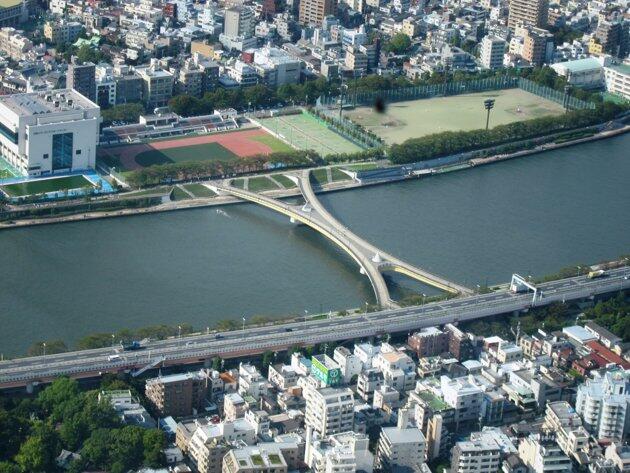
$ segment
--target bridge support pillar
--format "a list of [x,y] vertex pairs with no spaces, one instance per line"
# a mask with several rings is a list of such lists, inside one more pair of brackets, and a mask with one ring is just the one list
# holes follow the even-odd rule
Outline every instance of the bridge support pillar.
[[294,217],[290,217],[290,223],[294,223],[292,224],[296,223],[296,219]]
[[29,394],[33,394],[34,390],[34,384],[33,382],[29,382],[26,386],[26,392]]

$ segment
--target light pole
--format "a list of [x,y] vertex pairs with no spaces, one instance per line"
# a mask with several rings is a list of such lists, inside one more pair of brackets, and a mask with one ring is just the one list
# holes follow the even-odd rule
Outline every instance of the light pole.
[[569,95],[571,88],[571,86],[567,84],[567,85],[564,86],[564,103],[565,113],[568,113],[569,111]]
[[46,342],[44,342],[42,343],[43,349],[43,356],[46,356]]
[[489,127],[489,123],[490,113],[491,109],[494,108],[495,100],[493,99],[486,99],[484,102],[484,107],[487,111],[486,129],[487,131]]
[[178,325],[178,339],[181,339],[181,325]]
[[422,305],[425,305],[426,295],[424,292],[422,295]]
[[304,314],[304,320],[305,324],[307,322],[308,314],[308,310],[305,309],[304,312],[305,316]]
[[348,86],[347,85],[342,83],[340,87],[340,94],[339,113],[339,119],[341,123],[342,118],[342,114],[344,97],[344,91],[347,91]]

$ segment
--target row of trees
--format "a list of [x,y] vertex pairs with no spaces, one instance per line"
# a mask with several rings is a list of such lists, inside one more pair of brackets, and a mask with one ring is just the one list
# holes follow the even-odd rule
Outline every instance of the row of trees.
[[525,140],[530,138],[588,126],[607,121],[612,119],[626,108],[610,102],[606,102],[591,110],[578,110],[567,113],[561,116],[550,116],[498,126],[488,130],[481,129],[468,131],[438,133],[419,138],[410,139],[401,144],[395,144],[390,147],[389,159],[396,164],[403,164],[426,160],[494,146],[515,141]]
[[194,180],[261,171],[276,168],[299,167],[323,164],[323,160],[316,152],[307,150],[296,150],[292,151],[275,152],[268,155],[258,155],[240,158],[234,161],[213,160],[207,161],[196,161],[173,163],[151,166],[137,170],[127,176],[127,182],[134,187],[141,187],[175,181]]
[[[156,468],[166,465],[163,452],[166,442],[163,432],[157,429],[143,429],[139,427],[123,425],[116,412],[106,399],[98,400],[98,391],[81,391],[76,381],[64,377],[55,381],[34,399],[8,399],[0,404],[0,473],[51,473],[62,471],[55,461],[62,449],[78,452],[81,458],[72,461],[67,471],[71,473],[94,469],[104,470],[113,473],[121,473],[144,466]],[[104,388],[127,388],[119,383]]]

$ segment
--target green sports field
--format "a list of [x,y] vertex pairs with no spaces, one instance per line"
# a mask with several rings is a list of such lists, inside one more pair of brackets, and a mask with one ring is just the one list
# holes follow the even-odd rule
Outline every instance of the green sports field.
[[197,161],[218,160],[225,161],[237,159],[237,155],[232,152],[220,144],[215,142],[201,144],[156,150],[144,151],[136,156],[135,161],[140,165],[144,167],[154,165],[192,161]]
[[291,146],[284,142],[278,139],[271,135],[266,135],[254,136],[249,139],[261,143],[270,147],[272,152],[289,152],[293,150]]
[[69,176],[57,178],[43,179],[28,181],[0,186],[0,190],[12,197],[16,197],[56,192],[67,190],[78,189],[88,187],[94,187],[91,181],[80,175]]
[[296,148],[306,150],[313,150],[323,156],[339,153],[351,153],[361,151],[361,148],[330,129],[324,124],[315,118],[307,114],[297,114],[261,119],[262,124],[281,138],[287,143]]
[[473,130],[485,127],[486,115],[484,100],[490,98],[495,100],[495,106],[490,115],[490,127],[550,115],[558,115],[564,113],[561,105],[517,88],[453,96],[391,103],[384,114],[379,114],[369,107],[359,107],[346,113],[346,117],[377,134],[389,144],[402,142],[407,139],[447,131]]

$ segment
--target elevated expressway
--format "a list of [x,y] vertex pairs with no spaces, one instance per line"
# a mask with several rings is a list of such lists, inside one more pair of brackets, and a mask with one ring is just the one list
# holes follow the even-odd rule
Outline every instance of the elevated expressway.
[[129,370],[142,370],[149,366],[169,366],[204,363],[216,356],[227,358],[261,353],[267,350],[281,350],[292,346],[368,337],[385,333],[406,332],[428,326],[465,321],[494,315],[519,311],[556,302],[591,298],[599,294],[612,293],[630,288],[629,268],[625,267],[608,271],[605,277],[590,280],[584,276],[554,281],[538,285],[536,296],[531,293],[514,294],[506,290],[458,298],[414,307],[391,309],[359,315],[247,328],[242,330],[217,334],[213,333],[149,342],[144,350],[121,352],[113,347],[9,360],[0,362],[0,389],[30,387],[35,384],[50,381],[61,374],[77,378],[93,378],[108,372],[114,373]]
[[299,222],[309,226],[323,235],[341,248],[352,257],[359,266],[361,273],[368,276],[376,297],[377,305],[382,308],[394,308],[398,305],[392,300],[386,283],[382,273],[387,270],[400,273],[426,284],[450,293],[468,295],[473,293],[470,289],[407,263],[381,250],[355,234],[333,217],[318,200],[310,182],[310,170],[306,169],[299,175],[287,174],[287,177],[294,181],[298,187],[305,201],[305,205],[292,205],[270,197],[238,188],[228,185],[206,185],[211,189],[220,194],[228,194],[247,201],[252,202],[270,209],[289,217],[292,222]]

